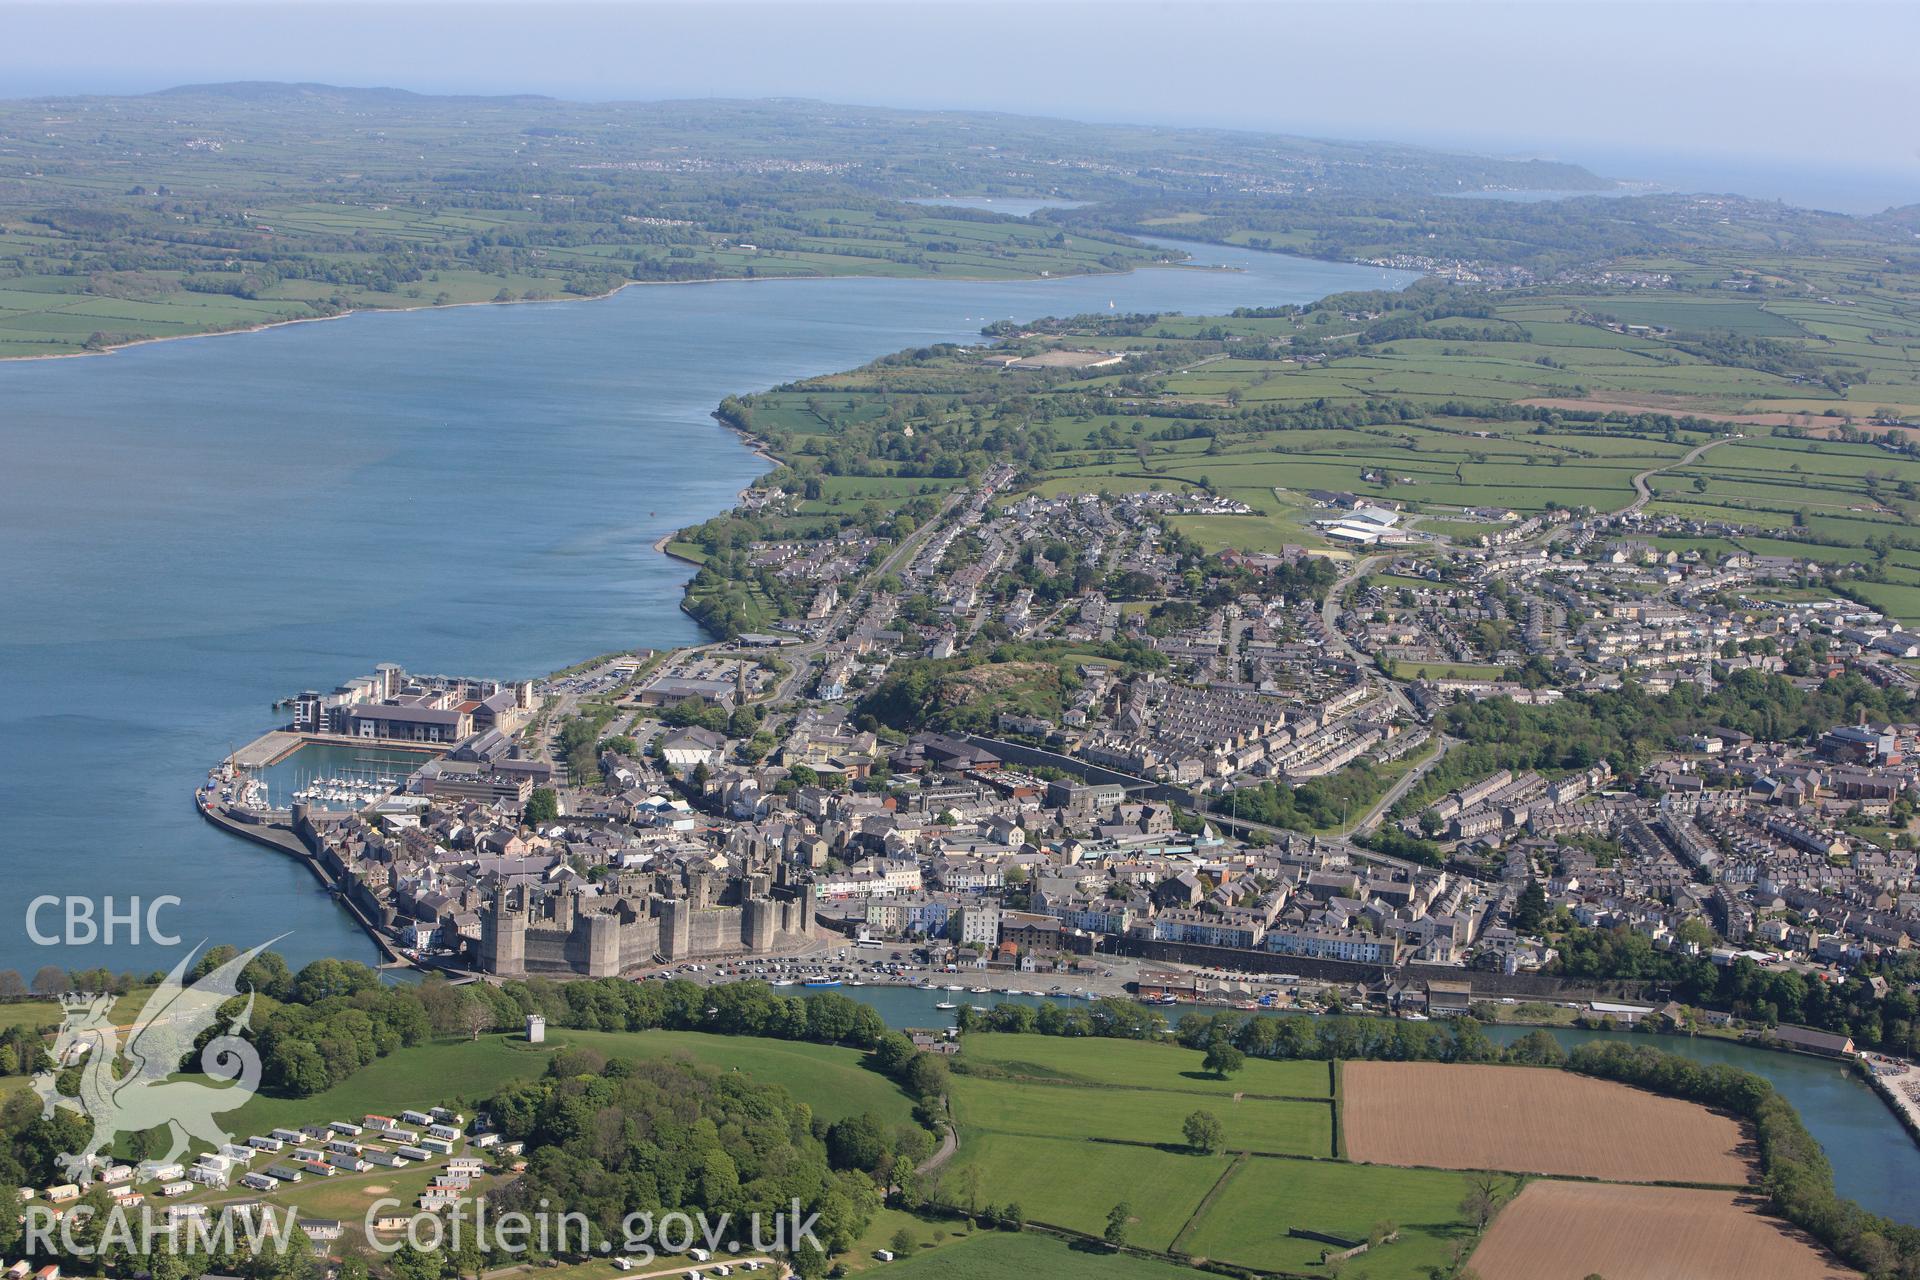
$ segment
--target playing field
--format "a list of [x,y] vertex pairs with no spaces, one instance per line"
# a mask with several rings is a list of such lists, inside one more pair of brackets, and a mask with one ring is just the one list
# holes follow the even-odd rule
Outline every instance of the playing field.
[[1356,1161],[1453,1169],[1492,1169],[1588,1177],[1630,1182],[1661,1181],[1746,1185],[1754,1177],[1745,1137],[1736,1121],[1699,1106],[1568,1073],[1513,1067],[1419,1063],[1355,1062],[1344,1064],[1342,1121],[1348,1155]]
[[1614,1280],[1840,1280],[1857,1274],[1835,1263],[1786,1224],[1760,1215],[1739,1196],[1725,1192],[1535,1181],[1500,1213],[1469,1262],[1482,1280],[1579,1280],[1596,1274]]
[[1331,1093],[1330,1073],[1326,1062],[1248,1059],[1243,1070],[1224,1080],[1202,1070],[1203,1053],[1171,1044],[1134,1041],[1096,1040],[1017,1034],[971,1033],[965,1039],[966,1059],[990,1064],[1012,1075],[1118,1086],[1225,1095],[1244,1094],[1268,1097],[1327,1098]]

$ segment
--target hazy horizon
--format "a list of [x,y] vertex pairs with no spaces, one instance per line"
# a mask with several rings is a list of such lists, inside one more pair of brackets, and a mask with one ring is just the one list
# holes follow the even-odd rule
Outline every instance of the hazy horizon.
[[[0,58],[0,97],[144,92],[205,81],[270,80],[404,88],[426,93],[538,93],[584,101],[722,97],[803,97],[858,105],[1006,111],[1079,120],[1231,128],[1572,161],[1606,176],[1861,212],[1920,201],[1920,140],[1912,126],[1910,49],[1920,46],[1920,7],[1885,3],[1478,3],[1082,3],[1071,0],[963,5],[780,2],[485,4],[432,0],[392,5],[273,0],[242,6],[214,0],[0,2],[12,39]],[[85,47],[84,65],[58,53]]]

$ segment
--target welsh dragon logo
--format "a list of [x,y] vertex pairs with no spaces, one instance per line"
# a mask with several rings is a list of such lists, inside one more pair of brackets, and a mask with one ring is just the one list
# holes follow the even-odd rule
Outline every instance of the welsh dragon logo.
[[[187,953],[152,994],[122,1040],[111,1016],[112,995],[76,995],[63,999],[65,1017],[53,1050],[56,1070],[37,1074],[34,1087],[43,1102],[42,1115],[51,1118],[59,1108],[91,1118],[94,1132],[82,1151],[62,1154],[59,1162],[69,1177],[85,1186],[121,1134],[167,1127],[170,1145],[159,1162],[175,1163],[195,1140],[217,1147],[232,1140],[213,1117],[238,1107],[253,1096],[261,1079],[258,1050],[238,1033],[248,1028],[254,996],[249,990],[245,1007],[199,1051],[200,1070],[225,1087],[193,1079],[174,1079],[203,1033],[216,1024],[221,1006],[238,996],[241,971],[276,938],[228,960],[188,986],[183,980],[197,947]],[[59,1093],[58,1072],[77,1063],[81,1069],[78,1098]]]

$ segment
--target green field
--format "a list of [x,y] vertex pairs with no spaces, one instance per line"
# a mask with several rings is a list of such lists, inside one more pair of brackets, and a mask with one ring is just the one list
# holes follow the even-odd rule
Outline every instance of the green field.
[[1195,1273],[1187,1268],[1082,1245],[1071,1245],[1059,1239],[1034,1233],[980,1232],[962,1240],[955,1240],[884,1267],[884,1274],[898,1280],[1033,1280],[1043,1276],[1055,1280],[1194,1280]]
[[[968,1169],[977,1169],[984,1200],[1016,1200],[1029,1219],[1097,1237],[1113,1204],[1124,1198],[1135,1217],[1129,1243],[1262,1269],[1316,1274],[1324,1243],[1286,1235],[1290,1225],[1360,1242],[1383,1219],[1396,1223],[1402,1238],[1368,1257],[1355,1274],[1425,1280],[1425,1267],[1447,1262],[1453,1241],[1466,1230],[1456,1209],[1466,1190],[1461,1175],[1348,1164],[1333,1158],[1328,1062],[1252,1060],[1228,1082],[1198,1072],[1199,1053],[1167,1043],[976,1033],[966,1035],[962,1058],[1001,1075],[955,1074],[949,1096],[960,1135],[959,1152],[943,1174],[942,1199],[963,1206]],[[1225,1127],[1227,1152],[1266,1152],[1247,1156],[1198,1154],[1185,1147],[1180,1122],[1198,1108],[1216,1115]],[[1278,1093],[1322,1100],[1275,1100]]]
[[59,1027],[63,1016],[58,1003],[48,1000],[23,1000],[0,1004],[0,1030],[20,1026],[35,1030]]
[[1228,1150],[1325,1157],[1331,1154],[1332,1118],[1329,1103],[1227,1097],[1216,1100],[1131,1088],[1101,1088],[1070,1084],[1018,1084],[1010,1081],[955,1077],[950,1094],[954,1117],[966,1133],[994,1132],[1038,1136],[1068,1135],[1182,1146],[1181,1122],[1193,1111],[1205,1109],[1223,1122]]
[[1036,1137],[962,1129],[960,1150],[943,1173],[941,1199],[968,1209],[964,1189],[969,1169],[979,1170],[980,1203],[1017,1201],[1027,1219],[1098,1237],[1103,1232],[1108,1212],[1117,1202],[1126,1201],[1136,1220],[1128,1235],[1131,1243],[1166,1251],[1228,1165],[1228,1157],[1169,1152],[1150,1147],[1095,1144],[1076,1138]]
[[1427,1268],[1447,1265],[1453,1241],[1471,1238],[1471,1228],[1457,1208],[1467,1189],[1461,1174],[1321,1162],[1251,1158],[1237,1165],[1197,1226],[1182,1241],[1182,1248],[1194,1256],[1270,1269],[1317,1274],[1323,1243],[1287,1236],[1288,1227],[1301,1227],[1359,1241],[1379,1223],[1393,1222],[1402,1238],[1355,1261],[1354,1270],[1376,1280],[1425,1278]]
[[801,1101],[829,1120],[870,1111],[891,1123],[910,1123],[913,1104],[890,1079],[864,1066],[861,1051],[822,1045],[660,1030],[630,1033],[569,1030],[555,1034],[546,1046],[529,1046],[519,1036],[491,1035],[476,1041],[445,1040],[397,1052],[368,1066],[334,1088],[304,1100],[257,1096],[231,1114],[232,1128],[256,1134],[272,1128],[462,1101],[471,1107],[510,1082],[540,1076],[554,1052],[568,1045],[594,1049],[610,1058],[684,1056],[708,1066],[746,1071],[758,1079],[784,1085]]
[[1243,1070],[1225,1081],[1201,1070],[1201,1053],[1168,1043],[1102,1040],[1090,1042],[1062,1037],[976,1032],[965,1036],[965,1058],[987,1064],[1017,1076],[1231,1097],[1234,1093],[1277,1098],[1330,1098],[1330,1074],[1326,1062],[1249,1060]]

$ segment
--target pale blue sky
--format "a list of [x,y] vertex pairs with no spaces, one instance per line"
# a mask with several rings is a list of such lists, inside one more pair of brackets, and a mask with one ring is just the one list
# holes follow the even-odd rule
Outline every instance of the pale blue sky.
[[1567,159],[1616,175],[1853,208],[1920,201],[1920,3],[1745,4],[1730,0],[1646,0],[1415,3],[1171,0],[1137,3],[898,1],[886,3],[720,0],[703,3],[303,3],[298,0],[0,0],[0,97],[75,91],[132,92],[198,80],[258,78],[392,85],[424,91],[539,92],[581,99],[790,95],[860,103],[1000,109],[1087,119],[1224,125],[1350,138],[1380,138]]

